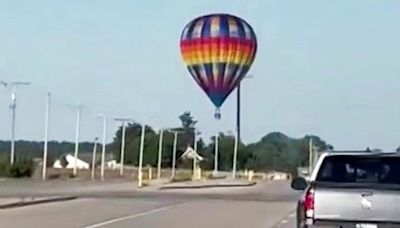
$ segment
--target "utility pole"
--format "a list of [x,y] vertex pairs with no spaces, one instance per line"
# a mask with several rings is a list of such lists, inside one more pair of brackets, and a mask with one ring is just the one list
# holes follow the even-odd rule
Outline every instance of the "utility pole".
[[237,87],[237,104],[236,123],[236,135],[235,140],[233,157],[232,174],[232,178],[236,178],[237,155],[238,151],[238,145],[240,142],[240,136],[241,138],[240,131],[240,123],[241,99],[241,93],[240,88],[241,83],[240,81]]
[[[239,82],[237,88],[237,97],[236,122],[236,129],[237,133],[238,143],[240,143],[241,135],[241,82]],[[249,79],[253,78],[253,75],[247,75],[242,79]]]
[[75,177],[77,174],[77,164],[79,148],[79,142],[80,124],[80,118],[81,106],[77,106],[76,111],[76,126],[75,143],[74,159],[74,163],[73,174]]
[[158,159],[157,170],[157,179],[160,179],[161,177],[161,168],[162,158],[163,142],[163,136],[164,130],[162,129],[160,130],[159,143]]
[[94,144],[92,156],[92,160],[91,175],[91,179],[94,180],[95,178],[96,161],[97,143],[98,139],[97,136],[94,140]]
[[232,174],[232,178],[234,179],[236,178],[237,164],[237,157],[238,147],[239,141],[238,143],[239,138],[239,134],[237,134],[235,138],[234,150],[233,161]]
[[[232,174],[234,179],[236,175],[236,172],[237,156],[240,140],[241,142],[241,82],[239,82],[237,88],[237,102],[236,121],[236,136],[234,148],[233,168]],[[253,75],[247,75],[242,79],[246,79],[253,78]]]
[[42,179],[45,180],[46,180],[47,159],[48,149],[48,138],[49,120],[49,116],[51,101],[51,94],[49,93],[48,92],[47,96],[45,120],[45,129],[44,144],[44,148],[42,166]]
[[240,81],[237,87],[237,107],[236,120],[236,124],[237,136],[238,140],[236,141],[240,141],[240,129],[241,121],[240,123],[241,111],[241,90],[240,92],[241,85],[240,87],[241,83]]
[[17,96],[16,91],[18,86],[25,86],[30,85],[30,82],[12,82],[6,83],[8,82],[1,81],[0,83],[6,87],[9,85],[10,85],[12,90],[11,95],[11,102],[10,106],[9,106],[12,112],[11,141],[10,161],[11,164],[13,164],[15,159],[15,139],[16,119],[16,114],[17,100]]
[[115,118],[115,121],[120,121],[122,125],[122,134],[121,143],[120,160],[120,176],[123,176],[124,166],[125,150],[126,132],[126,122],[133,121],[132,119],[128,118]]

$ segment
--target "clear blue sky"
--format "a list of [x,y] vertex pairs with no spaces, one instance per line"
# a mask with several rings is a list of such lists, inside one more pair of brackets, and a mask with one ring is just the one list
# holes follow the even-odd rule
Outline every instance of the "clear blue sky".
[[[58,1],[0,0],[0,80],[27,80],[33,83],[31,87],[20,89],[18,95],[17,137],[21,139],[43,140],[45,93],[49,89],[54,95],[51,120],[50,138],[58,140],[74,140],[75,112],[68,105],[83,104],[81,140],[90,140],[101,133],[101,122],[92,116],[100,111],[110,115],[128,116],[141,121],[147,121],[157,128],[179,125],[178,114],[189,109],[199,121],[199,126],[207,138],[219,128],[224,131],[233,130],[235,123],[235,97],[233,93],[222,108],[222,122],[217,126],[213,118],[214,109],[211,103],[190,77],[182,62],[178,46],[180,34],[184,25],[196,16],[213,12],[232,13],[245,19],[253,26],[258,38],[258,54],[250,72],[254,77],[243,82],[243,137],[246,142],[255,141],[269,131],[281,131],[293,137],[301,137],[306,134],[317,134],[339,149],[359,149],[368,146],[392,150],[400,144],[400,43],[400,1],[378,1],[374,0],[300,1],[233,0],[229,1],[201,0],[93,1]],[[9,91],[0,87],[0,138],[9,139],[10,132]],[[110,121],[108,134],[110,141],[117,126],[115,122]]]

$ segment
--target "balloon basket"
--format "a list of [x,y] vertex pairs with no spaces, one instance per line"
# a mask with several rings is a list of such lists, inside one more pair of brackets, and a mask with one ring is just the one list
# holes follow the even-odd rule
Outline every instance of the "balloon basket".
[[217,120],[221,119],[221,114],[219,109],[217,109],[214,116],[216,120],[217,118]]

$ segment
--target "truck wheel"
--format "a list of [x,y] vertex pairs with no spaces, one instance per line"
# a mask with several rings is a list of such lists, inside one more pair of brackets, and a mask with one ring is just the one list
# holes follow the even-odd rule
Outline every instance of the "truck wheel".
[[301,219],[298,217],[297,218],[296,223],[296,227],[299,228],[309,228],[307,225],[303,224]]

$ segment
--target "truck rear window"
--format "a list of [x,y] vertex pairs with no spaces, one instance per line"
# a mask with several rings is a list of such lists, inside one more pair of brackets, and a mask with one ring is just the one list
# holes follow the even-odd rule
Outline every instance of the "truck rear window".
[[351,183],[374,183],[393,184],[400,185],[400,157],[392,157],[388,156],[384,157],[380,156],[361,156],[339,155],[329,156],[324,159],[316,179],[317,182]]

